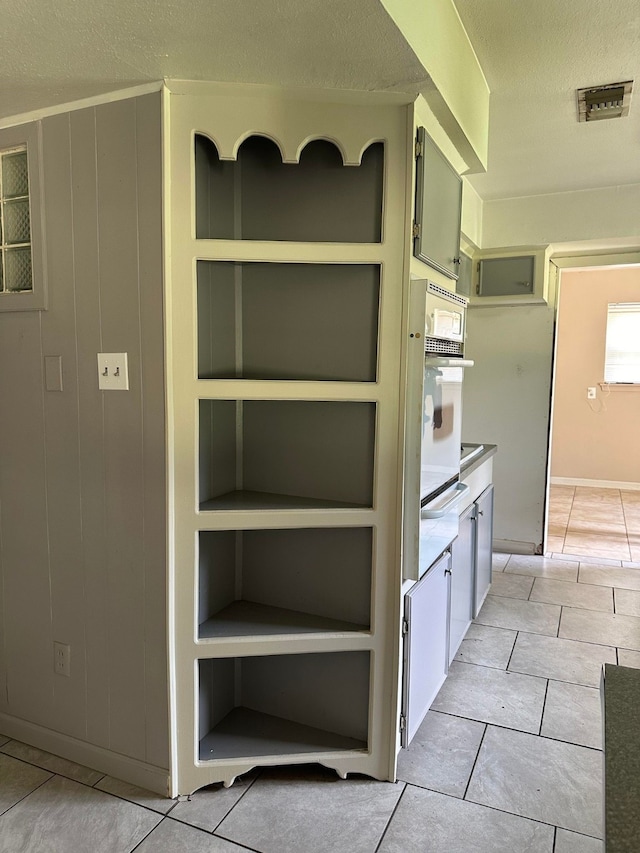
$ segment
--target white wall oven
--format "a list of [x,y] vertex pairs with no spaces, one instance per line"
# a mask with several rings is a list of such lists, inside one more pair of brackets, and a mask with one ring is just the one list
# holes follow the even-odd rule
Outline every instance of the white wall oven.
[[406,593],[403,623],[403,696],[401,718],[401,745],[406,748],[416,732],[447,674],[449,662],[449,610],[451,567],[451,546],[459,531],[458,505],[467,487],[459,482],[460,477],[462,384],[465,369],[474,363],[464,359],[464,339],[466,299],[426,281],[412,281],[410,310],[405,468],[403,570],[406,581],[416,581]]
[[404,507],[404,577],[418,580],[449,546],[458,533],[458,504],[464,492],[464,486],[459,483],[462,409],[462,385],[465,369],[474,363],[464,358],[465,313],[467,300],[428,281],[412,281],[410,307]]

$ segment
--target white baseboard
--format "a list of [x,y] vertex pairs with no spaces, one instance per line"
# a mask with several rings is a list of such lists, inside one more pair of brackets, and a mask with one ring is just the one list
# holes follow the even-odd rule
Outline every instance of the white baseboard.
[[600,488],[606,488],[622,490],[640,490],[640,482],[631,482],[572,478],[556,477],[552,476],[550,479],[551,485],[557,485],[578,486]]
[[510,540],[493,539],[493,551],[497,553],[503,553],[527,555],[532,555],[536,553],[536,547],[535,543]]
[[75,738],[20,719],[0,711],[0,731],[6,736],[116,778],[167,797],[169,788],[169,777],[168,770],[125,756]]

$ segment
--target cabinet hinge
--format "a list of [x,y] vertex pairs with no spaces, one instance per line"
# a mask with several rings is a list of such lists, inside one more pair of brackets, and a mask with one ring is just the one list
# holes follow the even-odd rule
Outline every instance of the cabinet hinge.
[[415,143],[415,157],[416,159],[422,156],[423,156],[423,145],[420,141],[416,140]]
[[408,634],[409,630],[409,624],[407,619],[403,619],[402,622],[402,635],[404,636]]
[[420,236],[421,228],[420,224],[415,222],[414,221],[412,228],[412,234],[413,238],[416,238]]
[[406,716],[401,714],[400,716],[399,727],[400,733],[404,732],[406,729]]

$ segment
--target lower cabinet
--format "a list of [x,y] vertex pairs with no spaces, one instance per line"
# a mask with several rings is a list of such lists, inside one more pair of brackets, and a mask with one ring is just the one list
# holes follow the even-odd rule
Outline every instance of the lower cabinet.
[[475,543],[476,505],[472,504],[460,515],[458,536],[452,545],[451,603],[450,608],[449,643],[449,664],[453,660],[474,616],[475,584],[474,564],[475,560]]
[[451,554],[447,550],[405,596],[404,637],[403,699],[401,745],[407,747],[419,727],[445,679],[448,669],[449,602],[450,598]]
[[479,495],[462,513],[459,520],[459,534],[452,546],[451,595],[449,629],[449,663],[453,660],[472,620],[477,616],[491,585],[492,573],[493,503],[494,486],[489,484]]
[[476,617],[490,588],[492,575],[493,508],[494,488],[491,484],[482,493],[475,502],[476,528],[475,559],[474,608],[473,616]]

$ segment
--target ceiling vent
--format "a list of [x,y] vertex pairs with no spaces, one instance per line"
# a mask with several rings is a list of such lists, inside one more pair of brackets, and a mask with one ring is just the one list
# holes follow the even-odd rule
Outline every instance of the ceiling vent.
[[578,120],[581,122],[607,119],[627,116],[629,111],[633,81],[622,82],[595,87],[591,87],[577,90],[578,110]]

